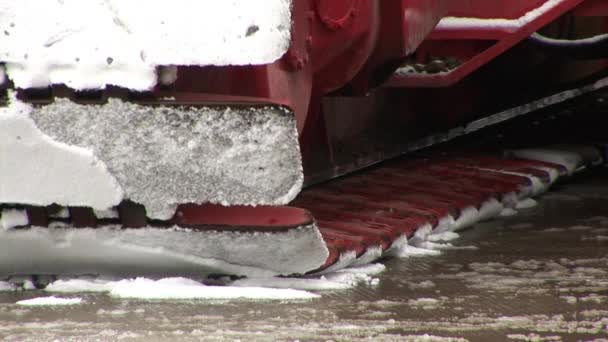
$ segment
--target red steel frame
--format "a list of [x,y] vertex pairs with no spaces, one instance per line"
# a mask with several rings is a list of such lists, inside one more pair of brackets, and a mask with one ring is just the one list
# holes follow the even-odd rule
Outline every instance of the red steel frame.
[[[304,157],[309,158],[311,144],[323,143],[324,130],[322,100],[327,94],[338,91],[357,96],[365,95],[373,88],[383,85],[390,88],[450,87],[507,51],[539,29],[571,11],[584,15],[605,15],[608,9],[604,0],[562,0],[540,16],[515,30],[492,29],[485,26],[461,28],[433,29],[444,16],[516,19],[550,0],[389,0],[294,0],[292,15],[293,26],[291,47],[283,58],[270,65],[226,67],[182,68],[179,79],[171,92],[195,94],[200,102],[218,101],[231,102],[243,97],[251,101],[281,104],[291,107],[296,113]],[[431,55],[459,58],[463,63],[453,71],[436,74],[412,74],[389,77],[405,58],[415,52],[418,59]]]

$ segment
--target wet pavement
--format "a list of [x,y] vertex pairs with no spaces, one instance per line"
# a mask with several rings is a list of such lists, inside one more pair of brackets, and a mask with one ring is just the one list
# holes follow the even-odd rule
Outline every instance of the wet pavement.
[[380,282],[365,282],[350,290],[320,292],[321,298],[308,301],[265,302],[247,301],[152,301],[115,299],[103,294],[83,294],[84,304],[62,307],[26,307],[14,305],[19,300],[49,295],[41,291],[0,292],[0,338],[9,341],[95,340],[198,341],[268,340],[401,341],[608,341],[608,172],[602,171],[577,177],[576,181],[559,186],[543,197],[535,208],[522,211],[516,216],[489,221],[461,233],[461,238],[452,243],[458,248],[443,251],[437,256],[384,260],[387,271],[375,276]]

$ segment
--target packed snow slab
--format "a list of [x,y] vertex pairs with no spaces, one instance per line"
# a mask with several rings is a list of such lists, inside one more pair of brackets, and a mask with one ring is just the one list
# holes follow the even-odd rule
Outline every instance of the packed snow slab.
[[286,108],[275,106],[251,107],[220,107],[164,105],[142,105],[111,98],[105,105],[80,105],[65,99],[57,99],[51,104],[35,107],[13,98],[8,105],[0,108],[0,188],[0,203],[29,204],[43,206],[55,203],[64,206],[82,206],[102,210],[118,205],[122,200],[129,199],[145,206],[149,217],[156,219],[171,219],[179,203],[213,203],[227,205],[282,205],[292,200],[302,188],[303,176],[295,116]]
[[0,230],[0,276],[39,274],[62,275],[75,275],[92,274],[118,276],[154,276],[171,274],[195,276],[216,275],[232,275],[260,277],[306,273],[320,268],[325,262],[329,252],[315,224],[270,233],[260,232],[239,232],[169,228],[122,229],[118,226],[89,229],[78,229],[61,227]]
[[64,0],[60,1],[12,0],[0,0],[0,22],[3,32],[0,36],[0,61],[5,62],[8,76],[18,88],[44,87],[53,84],[64,84],[75,89],[105,88],[108,84],[139,90],[151,89],[157,82],[156,67],[162,65],[235,65],[268,64],[280,58],[289,49],[291,38],[291,0],[244,0],[228,1],[202,0],[146,1],[144,6],[139,0]]

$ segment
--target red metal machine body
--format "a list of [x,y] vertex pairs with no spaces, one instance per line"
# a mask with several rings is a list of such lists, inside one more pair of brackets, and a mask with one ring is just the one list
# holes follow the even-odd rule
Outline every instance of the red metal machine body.
[[[157,86],[154,91],[155,98],[172,97],[177,104],[277,104],[289,107],[295,112],[306,182],[310,184],[345,174],[409,151],[409,143],[432,133],[448,131],[483,117],[543,98],[608,68],[608,53],[593,55],[582,62],[577,58],[555,58],[553,50],[546,51],[526,41],[532,34],[542,30],[557,39],[575,40],[608,32],[608,5],[602,0],[293,0],[291,46],[284,56],[272,64],[245,66],[179,66],[177,81],[169,86]],[[384,254],[399,237],[414,238],[417,229],[427,224],[438,228],[443,217],[460,218],[466,224],[466,211],[482,212],[489,199],[499,202],[509,195],[529,192],[531,178],[549,184],[553,173],[565,175],[561,165],[519,160],[497,160],[482,154],[466,158],[449,158],[426,161],[401,162],[318,189],[307,189],[292,203],[313,212],[330,253],[324,268],[336,264],[345,251],[355,251],[358,258],[376,247]],[[256,230],[267,232],[280,232],[314,223],[309,211],[289,207],[194,205],[183,203],[170,223],[196,230],[220,226],[229,231]],[[49,223],[32,219],[37,214],[29,209],[30,222]],[[82,226],[96,226],[94,216],[92,222],[85,220]],[[141,225],[147,224],[144,210]],[[72,216],[76,222],[79,216],[75,210]]]
[[[320,159],[326,159],[331,164],[336,162],[336,139],[341,140],[340,132],[366,129],[370,119],[362,120],[356,113],[381,110],[382,104],[391,106],[400,124],[423,124],[427,126],[448,127],[487,109],[486,102],[501,95],[502,87],[487,87],[487,81],[471,76],[479,69],[518,46],[533,33],[567,16],[601,16],[606,14],[605,3],[595,0],[549,0],[519,1],[501,0],[489,2],[481,0],[295,0],[293,4],[292,45],[283,58],[272,64],[261,66],[182,68],[178,81],[170,91],[194,93],[201,102],[222,100],[235,101],[239,97],[254,98],[261,102],[285,104],[295,109],[305,165],[318,164]],[[407,60],[424,65],[436,57],[455,59],[455,65],[446,72],[422,73],[394,73]],[[501,67],[523,70],[540,65],[542,57],[521,49],[519,53],[511,53]],[[526,83],[531,79],[528,74],[515,79],[505,80],[505,84]],[[585,75],[603,68],[605,64],[587,63]],[[546,70],[533,77],[553,76]],[[437,97],[444,98],[442,102],[432,101]]]

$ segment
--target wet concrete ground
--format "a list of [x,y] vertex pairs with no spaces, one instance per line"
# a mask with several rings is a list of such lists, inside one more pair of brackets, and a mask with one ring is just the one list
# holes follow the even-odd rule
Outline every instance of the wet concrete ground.
[[440,256],[385,260],[387,270],[378,276],[379,285],[362,284],[351,290],[322,293],[322,298],[311,301],[266,302],[240,301],[227,302],[187,301],[156,302],[113,299],[105,295],[83,295],[84,304],[66,307],[23,307],[15,305],[15,301],[49,294],[36,292],[0,293],[0,338],[9,341],[83,340],[210,341],[254,340],[415,341],[608,341],[608,169],[597,173],[580,177],[575,182],[562,185],[544,196],[538,207],[520,212],[518,216],[486,222],[464,232],[454,244],[463,248],[443,251]]

